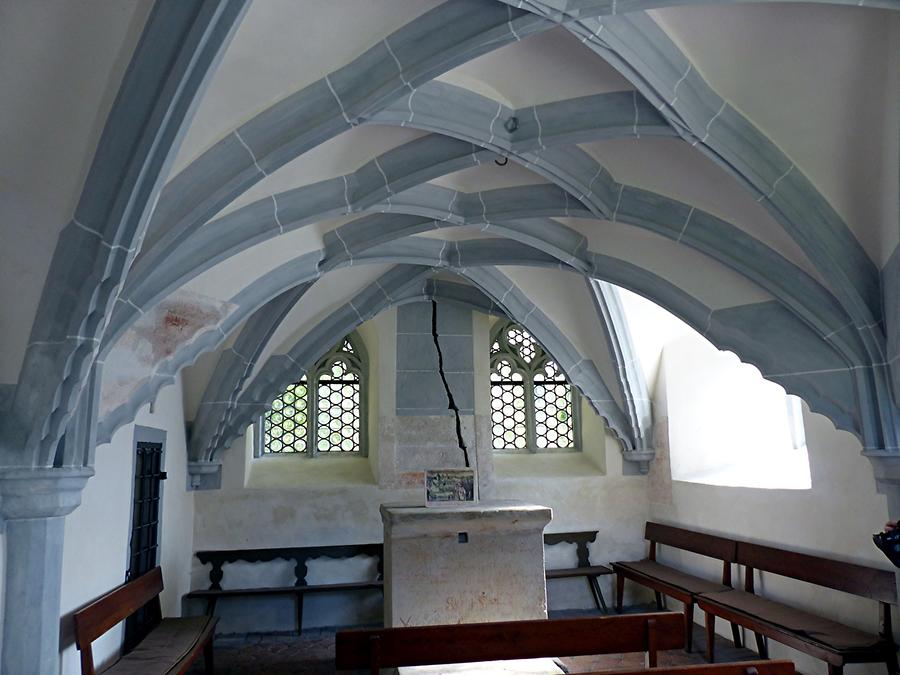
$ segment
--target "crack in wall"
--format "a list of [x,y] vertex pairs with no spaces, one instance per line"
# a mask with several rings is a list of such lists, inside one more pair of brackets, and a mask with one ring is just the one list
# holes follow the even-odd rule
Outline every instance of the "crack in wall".
[[432,300],[432,334],[438,357],[438,369],[448,400],[448,409],[453,411],[455,416],[455,426],[458,444],[459,447],[462,452],[466,468],[470,468],[470,464],[467,446],[464,441],[462,433],[460,412],[451,390],[444,371],[443,356],[439,341],[439,337],[437,329],[437,301]]

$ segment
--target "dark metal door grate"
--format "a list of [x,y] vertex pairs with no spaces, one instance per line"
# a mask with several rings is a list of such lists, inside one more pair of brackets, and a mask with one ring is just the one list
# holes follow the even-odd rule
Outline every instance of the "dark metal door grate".
[[[132,524],[130,546],[129,568],[126,574],[126,581],[132,580],[144,574],[157,565],[159,541],[158,541],[161,488],[161,481],[167,477],[162,470],[163,443],[145,442],[138,442],[136,449]],[[129,650],[143,639],[159,618],[145,606],[126,621],[125,638],[125,651]]]

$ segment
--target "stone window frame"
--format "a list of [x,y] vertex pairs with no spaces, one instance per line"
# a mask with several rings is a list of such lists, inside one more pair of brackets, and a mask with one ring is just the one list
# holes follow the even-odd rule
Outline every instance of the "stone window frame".
[[[526,445],[522,448],[508,447],[502,448],[493,448],[493,415],[494,411],[492,405],[489,414],[489,424],[491,428],[491,446],[494,453],[501,454],[549,454],[581,452],[583,448],[581,422],[581,396],[579,392],[550,353],[526,327],[511,319],[499,320],[491,329],[489,345],[490,355],[490,366],[488,386],[489,398],[492,404],[494,398],[491,392],[493,381],[491,377],[498,362],[507,360],[522,377],[525,391]],[[572,447],[549,447],[541,448],[537,446],[535,429],[534,376],[541,371],[548,362],[552,362],[564,380],[570,391],[572,412]],[[510,344],[506,338],[508,331],[513,328],[519,329],[528,335],[534,343],[537,352],[529,363],[519,353],[516,347]],[[499,344],[499,350],[494,350],[494,344]]]
[[[307,410],[306,451],[276,452],[265,451],[265,416],[268,410],[258,417],[256,425],[257,440],[254,454],[256,458],[267,458],[281,456],[294,456],[311,459],[322,456],[335,457],[368,457],[368,384],[369,367],[368,356],[358,332],[354,331],[343,338],[322,357],[316,363],[305,375],[289,386],[294,386],[305,381],[307,385]],[[348,370],[356,375],[359,381],[359,442],[358,449],[350,451],[319,451],[315,441],[319,423],[312,424],[308,422],[318,420],[318,383],[321,376],[329,372],[336,361],[344,361]],[[346,351],[345,346],[348,342],[352,351]]]

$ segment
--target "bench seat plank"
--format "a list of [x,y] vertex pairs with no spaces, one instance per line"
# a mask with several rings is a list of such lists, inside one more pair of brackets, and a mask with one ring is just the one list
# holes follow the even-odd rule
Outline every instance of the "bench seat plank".
[[881,637],[811,613],[740,590],[729,591],[700,595],[699,604],[704,611],[712,605],[718,608],[727,607],[790,632],[796,633],[806,640],[812,641],[837,652],[845,652],[857,650],[871,651],[884,643]]
[[383,588],[383,580],[369,580],[371,581],[346,582],[327,584],[296,586],[225,589],[220,590],[210,589],[202,589],[189,592],[185,597],[192,598],[211,598],[262,595],[274,595],[283,594],[290,595],[347,590],[378,589]]
[[600,565],[594,565],[596,566],[570,568],[550,569],[546,569],[546,578],[551,579],[580,577],[585,576],[600,576],[613,574],[613,570],[606,566]]
[[657,580],[674,587],[682,590],[686,593],[694,595],[702,593],[712,593],[730,590],[728,586],[691,575],[651,560],[642,560],[638,561],[629,561],[612,563],[614,567],[651,580]]
[[195,617],[165,619],[153,630],[130,652],[108,669],[102,672],[106,675],[136,675],[180,673],[184,671],[211,635],[216,623],[215,619],[205,616]]

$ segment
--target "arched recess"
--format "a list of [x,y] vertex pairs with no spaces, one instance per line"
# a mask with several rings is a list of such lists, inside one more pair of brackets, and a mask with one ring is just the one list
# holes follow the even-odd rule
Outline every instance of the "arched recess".
[[[146,23],[104,127],[74,215],[59,236],[38,307],[10,410],[0,418],[0,466],[52,467],[59,442],[75,410],[84,387],[95,377],[94,362],[109,319],[110,308],[139,248],[164,178],[192,114],[194,105],[246,8],[247,0],[187,0],[172,6],[155,6]],[[77,453],[84,460],[92,457],[92,451]]]
[[616,287],[608,282],[590,279],[586,280],[598,313],[602,318],[601,324],[607,333],[607,342],[612,360],[616,366],[621,389],[624,397],[625,410],[631,421],[631,426],[640,433],[635,439],[636,450],[651,450],[653,422],[652,404],[647,383],[632,341],[628,322]]
[[[362,323],[394,305],[423,300],[442,299],[442,293],[450,284],[436,284],[430,279],[431,267],[400,265],[385,274],[373,285],[358,294],[311,328],[286,353],[271,356],[257,371],[234,403],[224,432],[215,438],[198,438],[198,447],[203,454],[192,455],[192,461],[211,461],[216,453],[225,448],[271,403],[272,398],[294,378],[305,370],[330,348],[336,336],[346,334]],[[478,270],[455,270],[462,276],[469,278],[489,300],[474,303],[474,308],[492,307],[498,309],[527,328],[553,356],[572,384],[578,388],[619,439],[627,453],[634,448],[634,432],[593,362],[581,355],[554,323],[509,280],[497,270],[488,267]],[[455,302],[467,302],[466,295],[462,290],[456,290],[445,299]]]
[[[590,49],[602,57],[631,82],[666,118],[679,135],[712,158],[749,189],[803,249],[828,283],[844,309],[853,319],[861,338],[875,359],[885,339],[879,323],[882,315],[879,271],[856,238],[834,209],[797,166],[764,134],[709,86],[692,63],[653,19],[644,12],[634,12],[627,15],[577,19],[563,24]],[[528,8],[544,16],[544,9],[536,2]]]
[[[586,266],[589,276],[607,280],[640,293],[675,313],[722,348],[732,348],[744,360],[756,364],[764,374],[780,378],[779,383],[808,401],[812,408],[829,416],[838,427],[849,430],[865,439],[858,398],[853,379],[859,371],[851,367],[804,323],[778,303],[771,301],[713,311],[660,277],[637,266],[612,257],[584,250],[579,267]],[[525,244],[493,239],[449,243],[416,236],[375,245],[354,257],[354,264],[404,262],[432,267],[467,268],[470,272],[479,267],[497,264],[571,268],[568,263]],[[323,251],[311,253],[266,275],[267,284],[254,284],[240,294],[246,297],[271,297],[290,286],[291,274],[312,280],[324,269],[332,269]],[[101,440],[118,425],[133,416],[136,406],[149,399],[144,392],[154,392],[185,364],[182,352],[177,352],[164,367],[159,367],[137,396],[103,419]],[[246,308],[227,319],[232,326],[245,318],[249,307],[259,307],[242,302],[236,304]],[[222,331],[210,330],[207,350],[225,339]],[[767,323],[779,330],[760,332],[759,326]],[[199,352],[193,345],[186,353],[193,360]]]

